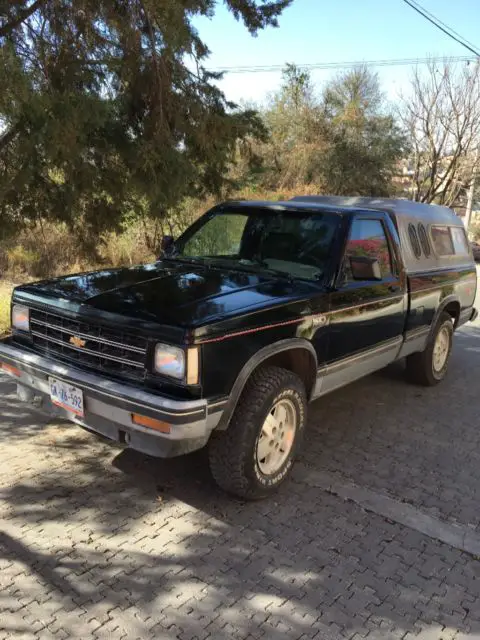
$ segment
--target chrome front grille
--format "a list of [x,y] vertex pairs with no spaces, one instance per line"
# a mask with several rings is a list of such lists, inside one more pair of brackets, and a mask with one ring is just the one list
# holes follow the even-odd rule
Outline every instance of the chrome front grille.
[[65,360],[71,361],[92,369],[124,377],[143,379],[145,372],[147,342],[145,338],[126,333],[113,330],[105,327],[80,320],[71,319],[59,314],[36,309],[30,309],[30,328],[34,346],[45,354]]

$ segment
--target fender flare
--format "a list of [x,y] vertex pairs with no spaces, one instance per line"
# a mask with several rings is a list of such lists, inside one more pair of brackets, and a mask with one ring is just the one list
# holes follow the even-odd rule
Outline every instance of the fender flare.
[[245,386],[253,371],[263,362],[269,358],[277,354],[294,349],[302,349],[307,350],[314,359],[315,369],[318,369],[318,364],[317,355],[313,346],[309,341],[303,338],[291,338],[282,340],[262,348],[251,357],[242,368],[235,381],[231,390],[220,420],[215,430],[222,431],[227,429],[231,418]]
[[[431,324],[427,342],[432,338],[436,325],[441,314],[450,303],[454,302],[458,304],[461,312],[461,304],[458,296],[452,294],[447,296],[441,301],[433,319]],[[458,317],[454,322],[454,329],[457,325],[458,321]]]

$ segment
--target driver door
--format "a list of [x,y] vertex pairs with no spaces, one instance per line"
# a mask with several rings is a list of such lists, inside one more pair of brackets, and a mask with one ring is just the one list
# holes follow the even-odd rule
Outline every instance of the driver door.
[[[329,314],[327,362],[322,393],[340,386],[392,362],[396,357],[402,342],[407,306],[407,298],[404,275],[397,257],[393,249],[396,232],[391,222],[384,213],[357,214],[352,221],[336,288],[329,296]],[[375,276],[362,274],[355,257],[375,264]]]

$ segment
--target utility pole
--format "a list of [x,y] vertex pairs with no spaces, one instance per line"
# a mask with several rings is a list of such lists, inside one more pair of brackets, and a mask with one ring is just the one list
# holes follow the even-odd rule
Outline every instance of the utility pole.
[[467,235],[470,226],[474,195],[477,171],[477,167],[479,156],[480,144],[476,149],[474,158],[474,162],[473,166],[471,184],[469,190],[466,210],[464,224]]

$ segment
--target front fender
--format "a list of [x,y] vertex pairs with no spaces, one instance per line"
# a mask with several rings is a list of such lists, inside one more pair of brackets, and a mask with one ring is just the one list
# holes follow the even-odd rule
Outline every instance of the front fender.
[[251,357],[243,367],[237,377],[234,383],[227,402],[221,419],[216,430],[226,430],[245,386],[252,373],[256,369],[264,362],[273,356],[286,351],[294,349],[304,349],[309,352],[313,358],[316,370],[318,366],[317,356],[314,347],[308,340],[301,338],[292,338],[276,342],[261,349]]

